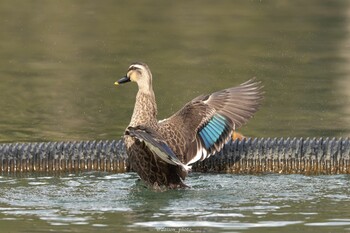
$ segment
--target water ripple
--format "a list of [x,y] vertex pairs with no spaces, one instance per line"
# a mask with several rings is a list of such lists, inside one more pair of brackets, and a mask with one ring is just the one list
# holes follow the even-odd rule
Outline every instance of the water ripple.
[[349,176],[320,176],[282,175],[265,175],[259,176],[216,174],[191,174],[187,182],[192,188],[185,190],[171,190],[159,193],[148,189],[138,181],[137,175],[133,173],[121,174],[90,173],[64,174],[57,176],[36,176],[20,177],[3,175],[0,179],[2,186],[0,190],[0,223],[13,220],[28,221],[39,221],[54,226],[66,227],[77,226],[88,226],[96,228],[112,227],[121,224],[128,229],[136,231],[149,228],[159,229],[163,228],[214,229],[241,230],[255,228],[270,228],[283,227],[286,231],[294,229],[292,225],[298,225],[298,228],[323,227],[341,228],[349,225],[350,220],[342,217],[346,215],[350,206],[350,193],[347,187],[350,183]]

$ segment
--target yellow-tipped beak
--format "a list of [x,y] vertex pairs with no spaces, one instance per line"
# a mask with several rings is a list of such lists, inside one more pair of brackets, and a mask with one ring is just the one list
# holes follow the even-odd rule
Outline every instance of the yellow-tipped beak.
[[131,81],[129,77],[127,76],[125,76],[123,77],[114,83],[116,85],[118,85],[129,82]]

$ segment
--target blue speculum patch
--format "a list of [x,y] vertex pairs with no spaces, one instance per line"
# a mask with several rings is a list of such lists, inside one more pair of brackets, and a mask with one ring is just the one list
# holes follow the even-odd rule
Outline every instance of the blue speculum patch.
[[219,114],[215,114],[208,122],[199,132],[199,134],[203,141],[205,145],[205,148],[208,149],[215,144],[222,135],[224,131],[227,126],[227,122],[225,118]]

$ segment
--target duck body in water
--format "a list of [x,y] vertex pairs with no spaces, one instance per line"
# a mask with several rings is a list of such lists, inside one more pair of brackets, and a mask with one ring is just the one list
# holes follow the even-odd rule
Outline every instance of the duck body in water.
[[157,119],[157,106],[152,85],[152,75],[148,65],[138,62],[130,65],[125,76],[114,84],[119,85],[132,81],[138,83],[138,91],[131,121],[125,132],[124,139],[131,169],[136,172],[145,183],[152,187],[164,187],[172,189],[189,187],[183,183],[191,168],[191,164],[209,157],[222,149],[224,145],[230,138],[234,130],[246,123],[258,109],[261,104],[263,97],[262,87],[259,82],[252,79],[236,87],[228,88],[211,94],[198,96],[169,118],[159,121]]

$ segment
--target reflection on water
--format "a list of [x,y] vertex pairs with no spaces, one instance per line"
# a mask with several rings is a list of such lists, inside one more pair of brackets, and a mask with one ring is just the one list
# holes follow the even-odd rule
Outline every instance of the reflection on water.
[[115,139],[120,137],[129,121],[133,108],[136,86],[131,84],[116,88],[112,83],[124,74],[130,62],[140,60],[149,64],[154,74],[154,87],[158,102],[160,120],[175,112],[188,101],[199,95],[239,84],[255,76],[265,84],[266,99],[262,109],[250,123],[242,129],[245,134],[258,137],[293,136],[313,137],[322,136],[348,136],[350,132],[348,107],[349,97],[338,83],[348,76],[349,72],[343,68],[349,62],[342,54],[347,51],[348,5],[346,1],[277,1],[223,1],[214,5],[209,1],[178,2],[172,3],[157,1],[136,2],[124,1],[99,3],[94,1],[86,1],[82,4],[66,0],[58,2],[32,1],[19,2],[5,1],[0,2],[0,50],[0,141],[24,141],[104,139]]
[[[270,232],[274,228],[288,232],[295,232],[295,227],[305,232],[315,227],[319,230],[329,232],[342,232],[346,229],[350,229],[350,219],[346,217],[350,206],[349,176],[315,176],[309,177],[298,175],[265,175],[261,176],[239,175],[191,174],[187,182],[193,188],[186,190],[155,192],[147,189],[137,181],[137,176],[133,173],[112,175],[103,173],[82,173],[80,174],[63,174],[59,176],[4,176],[0,177],[1,188],[0,193],[0,224],[3,230],[24,229],[35,222],[36,228],[45,231],[55,229],[59,231],[92,232],[98,228],[126,230],[141,232],[145,230],[168,229],[186,230],[195,232],[205,230],[212,232],[220,230],[255,231]],[[20,220],[20,224],[15,226],[11,225],[12,221]]]

